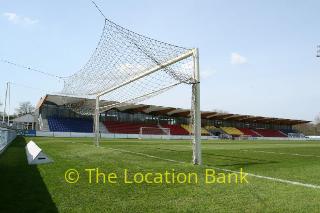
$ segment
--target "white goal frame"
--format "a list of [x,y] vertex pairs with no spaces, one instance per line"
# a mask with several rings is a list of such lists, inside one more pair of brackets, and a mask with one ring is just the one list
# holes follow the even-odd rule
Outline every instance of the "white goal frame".
[[305,135],[301,133],[288,133],[287,136],[288,134],[288,138],[305,138]]
[[253,136],[249,135],[240,135],[238,138],[238,140],[252,140],[255,138]]
[[[159,130],[163,132],[163,134],[160,134],[159,135],[164,136],[165,136],[167,137],[161,139],[170,139],[171,137],[171,132],[170,128],[154,127],[140,127],[139,136],[140,139],[142,139],[145,137],[142,135],[152,135],[154,134],[146,134],[142,133],[145,132],[142,130],[147,130],[147,129],[151,130],[152,129]],[[158,135],[159,134],[156,134],[154,135]]]
[[167,67],[185,59],[189,57],[193,57],[193,76],[194,82],[192,85],[192,97],[191,118],[193,130],[194,134],[193,135],[192,142],[193,156],[192,155],[193,164],[197,165],[201,165],[201,124],[200,101],[200,84],[199,61],[199,55],[198,48],[194,48],[187,52],[175,58],[174,58],[147,70],[146,70],[139,75],[132,78],[122,83],[107,90],[95,94],[96,96],[94,122],[95,140],[96,146],[99,146],[100,133],[99,128],[99,122],[100,112],[103,112],[103,106],[100,110],[99,101],[100,97],[120,88],[131,83],[149,75],[157,71]]

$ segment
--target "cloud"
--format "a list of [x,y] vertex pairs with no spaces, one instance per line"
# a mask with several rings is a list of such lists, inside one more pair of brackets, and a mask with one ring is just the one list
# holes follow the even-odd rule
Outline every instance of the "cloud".
[[25,16],[20,16],[15,13],[10,12],[6,12],[2,14],[4,15],[3,16],[7,18],[8,21],[14,24],[20,24],[24,26],[28,26],[36,24],[40,21],[36,19],[35,19]]
[[243,64],[247,63],[247,58],[243,56],[238,53],[235,53],[235,52],[231,54],[231,64]]
[[18,14],[13,13],[5,12],[7,13],[3,13],[3,16],[7,17],[8,21],[9,21],[16,24],[18,22],[19,18],[17,15]]
[[216,72],[216,70],[212,69],[205,69],[201,70],[200,68],[200,77],[204,79],[212,77]]

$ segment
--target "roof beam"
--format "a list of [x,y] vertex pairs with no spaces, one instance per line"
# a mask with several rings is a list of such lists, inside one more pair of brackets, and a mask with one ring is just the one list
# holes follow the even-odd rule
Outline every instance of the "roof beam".
[[185,109],[176,109],[172,111],[166,114],[171,115],[172,115],[182,112],[189,111]]
[[166,109],[154,111],[150,112],[153,114],[158,115],[166,115],[170,112],[176,109],[174,108],[168,108]]
[[208,118],[208,116],[214,115],[218,113],[216,112],[203,112],[202,114],[201,112],[201,117],[204,118]]

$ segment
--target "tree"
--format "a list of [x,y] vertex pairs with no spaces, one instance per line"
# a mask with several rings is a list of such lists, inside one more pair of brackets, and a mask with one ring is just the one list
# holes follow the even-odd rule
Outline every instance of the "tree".
[[296,125],[294,128],[305,135],[320,135],[320,114],[318,114],[315,118],[314,122],[305,124]]
[[18,108],[15,109],[17,113],[19,116],[31,113],[35,110],[35,107],[28,101],[26,102],[22,102],[20,103]]
[[319,125],[320,123],[320,113],[315,117],[315,121],[316,125]]

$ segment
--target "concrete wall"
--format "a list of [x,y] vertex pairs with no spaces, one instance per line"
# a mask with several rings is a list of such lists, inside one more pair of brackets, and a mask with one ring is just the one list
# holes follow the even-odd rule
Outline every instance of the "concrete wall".
[[8,129],[2,128],[0,128],[0,154],[2,154],[9,144],[16,138],[17,134],[15,130]]

